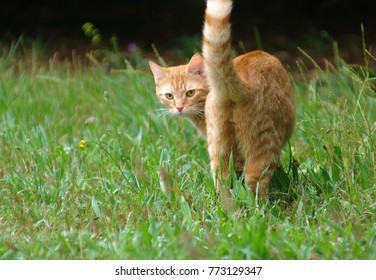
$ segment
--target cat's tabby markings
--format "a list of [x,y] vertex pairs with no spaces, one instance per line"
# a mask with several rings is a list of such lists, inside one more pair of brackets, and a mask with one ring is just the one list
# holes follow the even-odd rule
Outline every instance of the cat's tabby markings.
[[165,68],[161,67],[150,61],[150,67],[153,73],[156,85],[156,93],[162,104],[169,108],[171,113],[188,117],[206,138],[210,157],[211,170],[218,191],[229,174],[230,157],[233,157],[235,170],[239,173],[244,172],[246,181],[249,187],[260,196],[268,198],[267,186],[270,178],[277,167],[282,148],[292,134],[295,123],[295,110],[291,83],[285,70],[277,58],[263,51],[253,51],[232,59],[230,14],[232,7],[232,0],[208,0],[205,15],[205,22],[203,32],[203,57],[197,54],[193,56],[187,65]]

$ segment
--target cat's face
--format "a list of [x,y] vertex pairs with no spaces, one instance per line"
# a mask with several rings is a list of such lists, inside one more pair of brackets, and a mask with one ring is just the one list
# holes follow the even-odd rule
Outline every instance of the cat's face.
[[208,88],[205,77],[203,59],[200,55],[196,54],[192,58],[188,64],[186,65],[165,68],[158,65],[153,62],[150,62],[150,68],[153,73],[156,85],[156,94],[161,103],[168,109],[170,114],[184,116],[192,118],[197,117],[203,117],[206,99],[208,92]]

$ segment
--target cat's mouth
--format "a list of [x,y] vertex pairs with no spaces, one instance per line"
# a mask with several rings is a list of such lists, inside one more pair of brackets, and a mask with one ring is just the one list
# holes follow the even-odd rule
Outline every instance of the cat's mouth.
[[195,109],[191,109],[184,107],[183,109],[179,110],[175,108],[171,111],[171,114],[174,115],[181,117],[196,118],[202,118],[204,117],[204,113],[203,110]]
[[174,115],[181,116],[188,116],[190,115],[190,111],[186,108],[175,108],[172,110],[172,114]]

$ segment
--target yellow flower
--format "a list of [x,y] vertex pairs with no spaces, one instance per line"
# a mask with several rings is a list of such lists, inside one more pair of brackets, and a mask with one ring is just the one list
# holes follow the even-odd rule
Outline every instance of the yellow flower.
[[86,144],[86,141],[85,140],[81,140],[79,143],[79,147],[82,148],[84,148]]

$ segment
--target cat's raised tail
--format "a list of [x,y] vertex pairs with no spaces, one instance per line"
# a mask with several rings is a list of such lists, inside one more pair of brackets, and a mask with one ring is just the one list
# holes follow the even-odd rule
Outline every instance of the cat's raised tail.
[[232,8],[232,0],[207,0],[207,5],[205,13],[205,19],[203,33],[203,54],[205,62],[205,70],[208,78],[208,82],[211,89],[215,93],[218,100],[225,101],[230,100],[234,102],[240,102],[243,96],[238,92],[242,92],[241,87],[245,87],[237,73],[233,65],[231,42],[231,31],[230,16]]

